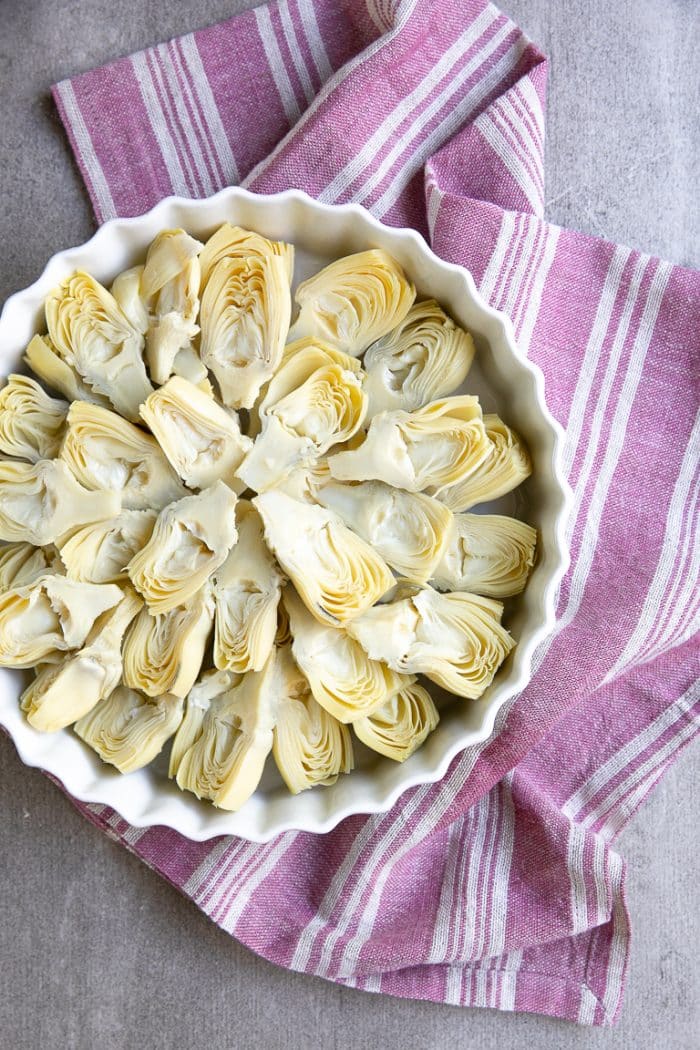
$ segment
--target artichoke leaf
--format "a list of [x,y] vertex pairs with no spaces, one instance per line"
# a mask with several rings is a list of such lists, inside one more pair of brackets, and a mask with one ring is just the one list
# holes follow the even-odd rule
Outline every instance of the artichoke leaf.
[[70,402],[77,400],[88,401],[106,408],[110,405],[109,399],[93,390],[88,383],[83,381],[77,371],[64,361],[45,336],[35,335],[26,348],[24,360],[36,375],[49,387],[59,392]]
[[152,532],[157,515],[156,510],[124,510],[115,517],[104,521],[89,524],[71,533],[69,538],[60,546],[60,556],[68,576],[75,580],[97,583],[117,582],[128,579],[127,564],[148,540]]
[[34,464],[4,459],[0,464],[0,539],[11,541],[29,541],[39,547],[59,541],[72,530],[87,523],[108,519],[120,512],[120,498],[117,492],[92,492],[79,483],[65,464],[59,460],[41,460]]
[[137,691],[120,684],[108,697],[99,702],[74,725],[74,732],[105,761],[116,767],[121,773],[126,774],[142,768],[150,763],[161,751],[164,745],[177,731],[183,716],[183,699],[168,694],[154,698],[147,698]]
[[308,681],[294,661],[289,646],[277,649],[273,690],[275,698],[275,724],[273,732],[273,756],[278,769],[290,792],[295,795],[316,785],[332,785],[340,774],[350,772],[353,767],[352,741],[349,730],[317,703],[312,694]]
[[470,591],[490,597],[502,599],[521,593],[534,563],[537,533],[530,525],[508,516],[468,514],[454,514],[454,524],[449,543],[438,566],[435,570],[433,583],[440,590]]
[[121,272],[115,279],[110,289],[111,293],[118,305],[133,327],[144,336],[147,332],[149,321],[149,314],[141,294],[141,280],[144,269],[144,265],[138,265]]
[[471,365],[475,350],[472,336],[457,325],[441,308],[434,299],[413,304],[405,317],[393,330],[369,347],[363,358],[363,366],[367,373],[366,390],[369,401],[368,418],[381,412],[400,410],[411,412],[434,400],[442,398],[456,390],[464,381]]
[[433,496],[469,477],[490,454],[490,443],[487,436],[478,399],[470,396],[456,396],[431,403],[411,413],[400,411],[380,413],[372,419],[365,440],[357,449],[339,452],[329,457],[330,472],[337,480],[346,481],[378,480],[410,492],[426,491]]
[[202,277],[202,289],[206,285],[213,270],[218,263],[226,259],[244,259],[252,256],[264,261],[274,256],[280,257],[283,261],[287,283],[291,284],[294,265],[294,246],[289,243],[270,240],[259,234],[224,222],[207,241],[199,257]]
[[261,670],[274,644],[277,630],[277,613],[282,578],[264,541],[262,522],[254,507],[248,501],[240,500],[236,508],[238,539],[224,562],[214,575],[215,623],[214,650],[214,662],[217,668],[242,673]]
[[[203,245],[181,229],[161,230],[149,247],[140,282],[140,291],[148,312],[149,320],[146,338],[146,356],[150,374],[155,383],[164,384],[173,373],[178,352],[192,347],[192,341],[199,332],[197,322],[201,272],[198,256]],[[197,380],[205,378],[206,372],[203,366]]]
[[489,443],[489,453],[475,471],[453,486],[436,493],[437,497],[454,511],[465,511],[476,504],[497,499],[516,488],[532,473],[532,465],[529,453],[521,437],[495,414],[488,414],[483,418]]
[[415,298],[415,288],[406,278],[399,264],[386,251],[373,249],[338,259],[298,286],[295,295],[300,314],[290,330],[290,339],[313,337],[325,340],[351,356],[357,357],[371,344],[386,334],[404,319]]
[[58,574],[46,573],[25,585],[10,589],[0,596],[0,666],[23,668],[33,667],[60,652],[82,648],[98,617],[122,601],[123,595],[119,586],[78,583]]
[[187,695],[199,675],[213,621],[214,608],[210,585],[204,585],[187,604],[153,615],[144,607],[131,626],[124,643],[124,665],[123,678],[126,685],[151,697],[157,697],[167,693],[181,697]]
[[330,483],[317,490],[317,498],[321,505],[334,512],[381,556],[389,566],[410,582],[425,583],[430,579],[442,557],[452,534],[452,514],[445,505],[421,493],[409,493],[377,481],[372,481],[357,485]]
[[188,601],[223,562],[237,539],[235,520],[236,495],[222,482],[218,481],[198,494],[186,497],[171,504],[160,512],[148,542],[132,559],[127,567],[132,583],[143,596],[151,613],[165,613]]
[[404,762],[424,743],[426,738],[436,727],[439,721],[439,714],[428,690],[412,681],[393,695],[386,703],[369,715],[354,722],[353,729],[358,738],[368,747],[378,753],[397,762]]
[[0,592],[18,588],[32,583],[41,576],[52,573],[63,574],[64,568],[57,551],[53,546],[37,547],[27,542],[13,542],[0,547]]
[[370,609],[364,616],[348,625],[348,630],[360,643],[371,658],[385,660],[389,666],[402,673],[423,674],[455,695],[476,700],[491,683],[496,672],[514,645],[513,639],[501,624],[502,606],[500,602],[473,594],[460,592],[440,594],[427,587],[414,595]]
[[252,442],[241,433],[237,414],[224,409],[220,404],[186,379],[174,376],[152,394],[141,407],[141,416],[156,438],[172,467],[188,486],[195,488],[206,488],[219,479],[225,482],[232,488],[241,488],[235,474],[244,457],[252,447]]
[[113,608],[103,613],[95,623],[83,648],[58,664],[41,669],[21,697],[21,707],[33,727],[43,732],[54,732],[70,725],[88,713],[97,704],[109,696],[119,683],[122,673],[121,642],[127,627],[143,604],[129,588]]
[[185,495],[186,490],[172,469],[155,438],[113,412],[78,400],[71,405],[68,415],[68,426],[60,456],[80,483],[88,489],[119,493],[123,507],[130,510],[159,509]]
[[10,374],[6,384],[0,391],[0,451],[13,458],[24,459],[34,462],[43,459],[56,458],[60,447],[68,406],[67,402],[50,397],[38,383],[30,377],[17,374]]
[[280,362],[289,325],[291,310],[291,299],[285,264],[280,256],[274,255],[266,258],[252,256],[223,258],[212,270],[202,297],[200,315],[201,333],[200,352],[203,363],[212,371],[218,383],[223,402],[229,407],[250,409],[255,402],[261,388],[274,374]]
[[211,800],[216,807],[231,811],[238,810],[256,790],[273,743],[274,701],[271,688],[275,661],[274,653],[270,653],[267,662],[259,672],[248,672],[229,690],[212,698],[202,720],[196,739],[180,757],[175,775],[179,788],[193,792],[197,797]]
[[291,649],[296,663],[306,677],[315,700],[330,714],[340,722],[347,723],[368,714],[381,705],[405,683],[404,678],[379,660],[369,658],[361,645],[344,630],[321,624],[312,616],[291,588],[285,588],[284,601],[288,613],[292,638]]
[[113,297],[99,282],[83,271],[77,271],[49,294],[45,306],[49,338],[58,355],[96,392],[106,397],[119,413],[132,420],[138,420],[138,408],[152,390],[142,357],[143,336],[130,322]]
[[282,492],[270,491],[257,496],[253,501],[263,520],[266,539],[286,574],[290,577],[305,604],[319,621],[334,626],[342,625],[359,616],[379,599],[393,584],[394,578],[385,562],[370,546],[352,532],[337,515],[320,507],[296,501]]

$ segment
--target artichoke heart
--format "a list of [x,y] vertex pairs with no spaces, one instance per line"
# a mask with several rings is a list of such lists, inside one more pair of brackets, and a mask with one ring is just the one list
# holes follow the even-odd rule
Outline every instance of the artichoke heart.
[[67,402],[50,397],[36,381],[29,377],[10,373],[6,385],[0,391],[0,451],[11,457],[35,462],[42,459],[56,458],[60,447],[68,406]]
[[98,583],[115,582],[128,579],[127,566],[132,557],[140,550],[150,537],[157,515],[155,510],[125,510],[112,519],[87,525],[72,533],[60,548],[60,555],[68,576],[75,580]]
[[252,441],[241,433],[238,417],[234,412],[225,410],[220,404],[186,379],[174,376],[152,394],[141,407],[141,416],[154,435],[174,470],[191,488],[206,488],[219,479],[235,489],[241,487],[236,477],[236,472],[245,455],[252,447]]
[[80,483],[90,490],[112,491],[120,494],[124,509],[159,509],[185,495],[186,490],[173,471],[155,439],[140,428],[108,410],[82,401],[76,401],[71,405],[68,415],[68,427],[60,456]]
[[98,754],[102,760],[113,765],[124,774],[143,768],[154,759],[177,730],[183,718],[183,699],[169,695],[147,698],[137,691],[120,685],[75,724],[74,730],[79,737]]
[[509,427],[495,414],[487,414],[483,419],[489,441],[489,453],[476,470],[454,486],[436,493],[437,497],[454,511],[464,511],[477,504],[497,499],[516,488],[532,473],[532,465],[529,453],[521,437]]
[[33,372],[51,388],[61,393],[68,401],[83,400],[108,408],[110,403],[108,398],[98,393],[82,380],[77,371],[64,361],[45,336],[35,335],[26,348],[24,359]]
[[138,407],[152,391],[142,356],[143,337],[121,310],[113,296],[95,279],[83,271],[77,271],[49,294],[45,306],[49,338],[62,360],[77,372],[88,386],[108,399],[119,413],[134,421],[138,419]]
[[13,542],[0,547],[0,593],[11,588],[15,589],[32,583],[41,576],[50,573],[63,574],[64,568],[57,551],[52,546],[37,547],[27,542]]
[[274,653],[270,653],[267,662],[259,672],[248,672],[229,690],[214,697],[210,700],[194,740],[179,758],[175,775],[179,787],[192,792],[200,798],[210,799],[215,806],[232,811],[238,810],[256,790],[273,743],[274,701],[271,688],[275,662]]
[[[146,356],[150,374],[154,382],[163,385],[176,370],[178,354],[192,348],[192,340],[200,332],[196,322],[199,310],[200,272],[199,253],[203,245],[180,228],[160,232],[150,245],[140,280],[140,291],[148,312],[149,320],[146,338]],[[199,381],[206,376],[206,370],[200,361]]]
[[339,515],[347,525],[369,544],[382,556],[389,566],[410,582],[424,583],[429,580],[445,551],[452,532],[452,514],[445,505],[421,493],[409,493],[376,480],[359,485],[329,483],[318,490],[317,499],[325,507]]
[[276,704],[276,715],[273,733],[273,756],[278,769],[290,792],[296,794],[317,785],[330,785],[336,782],[339,774],[351,772],[353,765],[352,741],[349,730],[317,703],[312,694],[307,679],[299,670],[293,659],[290,649],[286,647],[277,650],[275,671],[274,692]]
[[257,491],[263,491],[273,486],[296,467],[310,462],[326,453],[334,444],[349,439],[362,425],[367,405],[358,374],[335,363],[317,368],[306,378],[303,355],[299,353],[285,363],[269,385],[267,399],[272,399],[278,385],[284,392],[281,398],[261,411],[262,430],[238,472],[244,481]]
[[285,588],[284,600],[289,617],[294,660],[306,677],[315,700],[341,723],[348,723],[371,712],[384,703],[391,694],[401,688],[404,678],[378,660],[369,658],[359,643],[342,629],[321,624],[314,618],[290,588]]
[[181,721],[172,744],[169,765],[169,777],[174,778],[184,755],[196,741],[200,735],[204,718],[213,699],[229,691],[242,680],[240,676],[228,671],[211,670],[204,673],[188,692],[184,704],[184,715]]
[[400,410],[411,412],[432,401],[449,395],[463,383],[471,365],[475,350],[472,336],[457,325],[441,308],[434,299],[414,304],[400,324],[387,335],[373,344],[364,355],[363,366],[367,373],[366,390],[369,400],[368,418],[381,412]]
[[468,514],[454,514],[454,527],[441,561],[435,570],[433,583],[438,589],[475,592],[492,598],[504,598],[518,594],[523,590],[534,562],[537,533],[530,525],[508,516]]
[[301,310],[290,332],[290,339],[312,336],[326,340],[351,356],[357,357],[371,344],[386,334],[403,320],[415,299],[415,288],[406,278],[399,264],[385,250],[373,249],[338,259],[298,286],[294,297]]
[[263,261],[277,255],[283,260],[287,282],[291,284],[294,265],[294,246],[288,243],[270,240],[257,233],[224,222],[207,241],[199,257],[202,277],[202,289],[206,285],[212,271],[219,262],[228,259],[255,257]]
[[142,609],[130,628],[124,643],[124,668],[123,677],[125,684],[153,698],[169,693],[182,698],[189,692],[200,671],[214,616],[214,608],[210,586],[205,584],[187,604],[153,616],[146,608]]
[[32,667],[57,653],[82,647],[99,616],[122,601],[123,595],[119,586],[81,583],[56,574],[46,573],[25,585],[10,589],[0,596],[0,666],[23,668]]
[[411,413],[400,411],[381,413],[372,419],[364,443],[354,450],[339,452],[329,457],[330,472],[337,480],[346,481],[379,480],[410,492],[426,491],[434,496],[470,476],[490,453],[490,443],[487,436],[478,399],[470,396],[457,396],[433,402]]
[[128,564],[128,572],[133,584],[142,595],[152,613],[165,613],[188,601],[223,562],[237,539],[235,520],[236,495],[222,482],[218,481],[198,494],[186,497],[169,505],[158,516],[150,539]]
[[271,378],[280,363],[291,315],[291,298],[285,263],[279,255],[264,258],[252,256],[224,258],[214,266],[202,297],[200,314],[201,334],[200,350],[202,361],[214,373],[224,402],[228,407],[248,409],[252,407],[263,384]]
[[277,628],[277,611],[280,595],[281,576],[275,567],[275,562],[264,541],[262,522],[254,507],[247,501],[239,501],[236,510],[238,540],[221,567],[214,574],[215,623],[214,660],[216,667],[240,673],[260,670],[274,645]]
[[92,492],[79,483],[65,464],[59,460],[41,460],[35,464],[3,459],[0,463],[0,539],[11,541],[28,541],[38,546],[59,542],[67,533],[81,525],[110,518],[120,512],[120,498],[117,492]]
[[21,707],[32,727],[44,732],[54,732],[70,725],[88,713],[97,704],[109,696],[119,683],[122,673],[121,642],[127,627],[143,604],[130,588],[112,609],[103,613],[95,623],[83,648],[59,664],[43,668],[21,696]]
[[403,762],[413,754],[424,742],[427,737],[436,727],[439,721],[439,713],[430,695],[425,688],[413,682],[397,692],[383,705],[368,716],[353,722],[353,729],[359,739],[372,750],[394,761]]
[[383,560],[370,546],[348,529],[337,515],[320,507],[296,501],[282,492],[271,491],[257,496],[253,501],[263,520],[266,540],[307,606],[319,621],[334,626],[341,625],[360,615],[377,601],[394,583],[393,575]]
[[473,594],[457,592],[442,595],[427,587],[414,595],[370,609],[364,616],[348,625],[348,630],[360,643],[371,658],[385,660],[389,666],[402,673],[422,674],[456,695],[476,700],[490,684],[496,672],[514,645],[513,639],[500,622],[503,608],[500,602]]
[[289,474],[275,485],[275,489],[284,493],[296,500],[313,504],[319,502],[319,494],[324,485],[332,480],[327,457],[313,460],[307,464],[295,467]]

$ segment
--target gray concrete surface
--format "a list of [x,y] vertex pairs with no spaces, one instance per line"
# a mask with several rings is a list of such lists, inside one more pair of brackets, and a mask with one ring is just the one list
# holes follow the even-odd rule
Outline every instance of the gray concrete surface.
[[[619,842],[630,864],[629,895],[635,933],[627,999],[618,1029],[593,1031],[542,1018],[405,1002],[348,990],[274,968],[236,944],[144,866],[91,828],[40,773],[23,768],[8,740],[0,740],[0,1034],[1,1050],[135,1050],[233,1048],[431,1048],[598,1047],[685,1050],[697,1045],[698,1017],[697,754],[685,754]],[[688,265],[700,264],[697,195],[699,177],[697,88],[699,11],[695,0],[504,0],[503,6],[551,56],[547,154],[548,216],[556,221],[615,239]],[[83,241],[92,231],[91,213],[46,90],[53,81],[161,39],[221,19],[246,5],[234,0],[200,0],[195,4],[165,4],[160,0],[0,0],[0,300],[31,281],[53,251]]]

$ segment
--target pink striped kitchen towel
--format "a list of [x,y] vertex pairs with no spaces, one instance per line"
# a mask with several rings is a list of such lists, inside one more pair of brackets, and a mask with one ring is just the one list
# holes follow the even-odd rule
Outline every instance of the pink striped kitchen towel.
[[565,463],[575,492],[570,573],[561,588],[557,629],[538,652],[533,682],[502,719],[500,736],[459,756],[441,783],[409,791],[389,814],[349,819],[327,836],[289,833],[263,846],[228,838],[198,845],[164,828],[134,829],[104,807],[80,806],[87,816],[181,889],[220,926],[260,954],[281,965],[370,991],[450,1003],[542,1012],[588,1024],[611,1024],[620,1010],[629,946],[624,865],[614,839],[699,725],[697,616],[700,599],[698,506],[700,275],[626,248],[555,226],[543,220],[543,153],[546,59],[506,16],[479,0],[284,0],[60,83],[53,91],[99,219],[140,213],[171,192],[200,197],[236,181],[263,192],[298,186],[326,202],[359,201],[387,223],[416,226],[443,257],[469,267],[489,301],[512,316],[521,348],[544,369],[550,407],[566,429]]

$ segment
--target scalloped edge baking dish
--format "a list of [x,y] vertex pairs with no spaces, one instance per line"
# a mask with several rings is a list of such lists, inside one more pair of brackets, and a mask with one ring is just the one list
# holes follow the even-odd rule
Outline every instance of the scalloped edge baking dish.
[[0,722],[11,736],[23,762],[51,773],[80,801],[109,805],[134,826],[165,825],[196,841],[227,834],[264,842],[289,829],[325,833],[349,815],[385,812],[409,788],[441,779],[456,754],[491,737],[498,711],[529,683],[534,651],[554,627],[557,589],[569,565],[565,528],[572,496],[560,460],[564,432],[547,410],[542,371],[518,352],[511,321],[482,300],[469,271],[439,259],[415,230],[386,227],[357,204],[325,206],[297,189],[263,197],[233,186],[205,199],[166,198],[143,216],[107,221],[86,244],[53,255],[36,283],[8,299],[0,317],[0,371],[4,374],[16,367],[28,340],[43,327],[43,300],[50,289],[76,268],[84,268],[103,281],[109,281],[121,270],[142,258],[151,239],[163,228],[181,226],[195,236],[204,236],[224,220],[250,227],[270,237],[292,241],[311,256],[327,257],[371,247],[383,247],[396,257],[413,279],[421,296],[433,296],[476,337],[479,361],[506,420],[524,435],[534,460],[533,476],[524,487],[527,519],[540,530],[539,560],[523,595],[518,598],[508,621],[519,644],[483,698],[477,702],[455,701],[425,745],[402,766],[383,758],[328,787],[292,796],[276,786],[262,786],[239,813],[226,813],[177,790],[155,766],[123,777],[106,765],[68,729],[49,736],[33,730],[18,710],[19,673],[0,669]]

